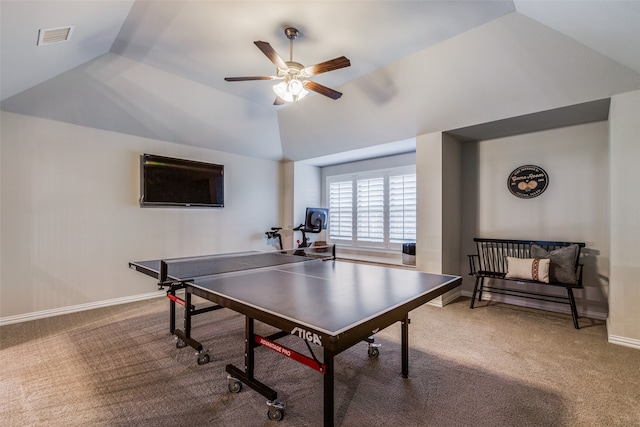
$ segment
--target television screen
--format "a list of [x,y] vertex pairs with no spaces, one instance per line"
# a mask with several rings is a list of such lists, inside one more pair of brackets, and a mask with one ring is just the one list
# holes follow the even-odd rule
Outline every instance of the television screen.
[[141,157],[141,192],[140,205],[144,207],[153,206],[211,207],[224,207],[224,166],[215,164],[165,157],[143,153]]
[[306,231],[313,231],[318,232],[322,229],[326,229],[328,220],[328,208],[311,208],[306,208],[305,223],[305,227]]

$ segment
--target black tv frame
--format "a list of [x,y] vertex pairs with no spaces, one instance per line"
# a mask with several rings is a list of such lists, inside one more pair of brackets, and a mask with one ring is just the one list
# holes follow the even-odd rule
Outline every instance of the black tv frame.
[[224,165],[144,153],[140,157],[140,207],[158,207],[219,208],[224,207]]

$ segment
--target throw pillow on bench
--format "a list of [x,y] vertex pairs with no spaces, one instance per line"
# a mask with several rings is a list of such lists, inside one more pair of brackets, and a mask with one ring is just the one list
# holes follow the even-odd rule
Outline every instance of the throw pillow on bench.
[[550,259],[549,274],[549,281],[575,285],[578,284],[578,280],[575,269],[576,263],[580,248],[578,245],[571,245],[554,250],[549,252],[535,243],[531,245],[530,252],[531,257],[536,258],[541,258]]
[[507,272],[505,278],[516,279],[523,279],[536,281],[544,283],[549,283],[549,273],[551,260],[547,258],[523,258],[507,257]]

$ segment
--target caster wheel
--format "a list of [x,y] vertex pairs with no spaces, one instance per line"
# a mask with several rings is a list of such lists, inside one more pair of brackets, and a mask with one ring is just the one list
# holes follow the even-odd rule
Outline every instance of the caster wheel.
[[183,348],[187,346],[186,342],[183,341],[179,339],[177,339],[175,345],[177,349]]
[[368,350],[368,356],[371,357],[378,357],[379,355],[379,349],[375,347],[370,347]]
[[242,389],[242,383],[239,381],[232,381],[234,382],[229,382],[228,387],[229,392],[234,393],[239,393]]
[[284,414],[282,410],[281,409],[273,408],[273,407],[268,409],[268,418],[271,420],[279,421],[283,418]]
[[203,365],[209,363],[210,359],[210,356],[207,354],[202,354],[204,355],[200,355],[197,360],[198,365]]

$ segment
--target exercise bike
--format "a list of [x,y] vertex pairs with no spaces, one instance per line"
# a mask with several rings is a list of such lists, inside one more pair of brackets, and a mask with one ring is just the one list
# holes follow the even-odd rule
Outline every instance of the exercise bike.
[[280,233],[281,227],[271,227],[270,231],[265,232],[265,234],[268,240],[271,239],[277,239],[278,243],[278,250],[283,250],[282,237]]

